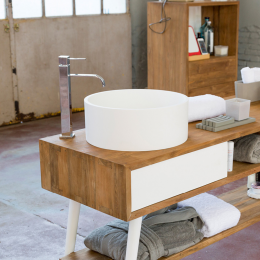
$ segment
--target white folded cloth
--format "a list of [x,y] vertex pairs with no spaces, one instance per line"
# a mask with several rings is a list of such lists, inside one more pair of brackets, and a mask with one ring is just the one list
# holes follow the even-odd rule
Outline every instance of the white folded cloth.
[[204,227],[200,230],[204,235],[206,237],[210,237],[215,235],[223,231],[233,227],[237,225],[239,221],[241,214],[237,208],[230,204],[214,196],[207,193],[204,193],[178,203],[178,207],[190,206],[194,208],[200,216],[204,222]]
[[254,81],[256,82],[260,82],[260,68],[254,67],[256,68],[252,68],[252,69],[254,72]]
[[243,83],[251,83],[255,82],[255,74],[253,70],[248,67],[244,67],[246,68],[241,69],[241,74]]
[[226,103],[224,99],[220,97],[208,94],[204,95],[192,97],[189,97],[189,101],[188,118],[189,122],[191,122],[210,118],[225,114],[226,112]]

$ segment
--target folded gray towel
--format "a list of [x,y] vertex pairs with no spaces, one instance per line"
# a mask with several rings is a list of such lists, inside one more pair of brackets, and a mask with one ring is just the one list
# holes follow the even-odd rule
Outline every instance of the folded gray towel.
[[[202,229],[203,223],[200,217],[194,208],[190,207],[184,207],[180,209],[176,209],[176,205],[171,206],[148,215],[144,218],[142,225],[137,260],[156,260],[163,256],[168,256],[181,251],[197,243],[202,240],[203,234],[197,230]],[[104,226],[93,231],[84,241],[85,245],[89,248],[100,253],[117,260],[125,260],[127,240],[129,223],[120,220],[116,220]]]
[[260,135],[255,134],[251,134],[253,135],[250,135],[233,140],[234,142],[234,160],[236,161],[252,163],[260,163]]

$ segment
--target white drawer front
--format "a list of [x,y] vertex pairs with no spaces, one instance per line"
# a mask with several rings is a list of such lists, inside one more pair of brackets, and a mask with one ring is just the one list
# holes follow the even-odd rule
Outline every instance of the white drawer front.
[[142,168],[131,171],[131,187],[132,211],[135,211],[161,201],[197,188],[221,179],[227,177],[227,142],[226,142],[209,147],[183,155],[158,163]]

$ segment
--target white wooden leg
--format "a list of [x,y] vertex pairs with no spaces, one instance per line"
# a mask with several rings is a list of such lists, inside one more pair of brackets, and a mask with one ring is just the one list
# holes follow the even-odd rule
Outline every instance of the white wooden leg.
[[65,255],[67,255],[73,252],[74,252],[75,248],[76,237],[77,233],[78,224],[80,209],[81,204],[75,201],[71,200],[70,199],[69,206],[69,210],[67,226],[66,240],[65,251]]
[[139,243],[141,228],[142,221],[142,217],[140,217],[129,222],[129,227],[127,243],[126,257],[125,260],[136,260],[137,258]]

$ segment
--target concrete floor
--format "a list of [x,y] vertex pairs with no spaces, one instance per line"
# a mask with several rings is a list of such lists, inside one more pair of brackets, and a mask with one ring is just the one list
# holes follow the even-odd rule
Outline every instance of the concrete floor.
[[[56,117],[27,123],[0,128],[0,260],[57,260],[62,256],[64,252],[68,207],[68,199],[44,190],[41,188],[39,154],[38,143],[39,138],[60,133],[60,118]],[[197,259],[204,260],[232,260],[259,259],[260,249],[258,241],[260,240],[260,222],[254,225],[216,243],[190,256],[183,259],[188,260],[193,260]],[[83,239],[87,235],[96,228],[105,224],[114,218],[82,205],[81,210],[77,240],[76,246],[76,250],[84,248]],[[247,179],[243,179],[234,183],[226,185],[210,192],[212,194],[217,195],[245,184]],[[84,113],[73,114],[73,119],[74,129],[79,129],[84,127]]]

